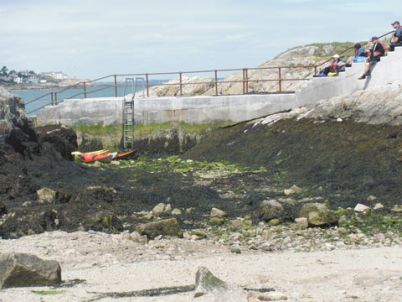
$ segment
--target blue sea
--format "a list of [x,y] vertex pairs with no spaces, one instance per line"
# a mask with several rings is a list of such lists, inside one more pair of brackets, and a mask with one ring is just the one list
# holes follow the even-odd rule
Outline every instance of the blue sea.
[[[26,104],[26,111],[29,115],[33,116],[36,114],[36,110],[41,108],[44,106],[51,104],[51,92],[57,92],[57,99],[58,103],[59,103],[66,99],[79,98],[84,98],[84,90],[81,86],[76,88],[70,88],[62,92],[63,88],[41,89],[35,89],[13,90],[9,91],[13,94],[22,98]],[[91,98],[100,97],[110,97],[115,96],[115,89],[112,83],[102,83],[95,86],[87,87],[87,97]],[[119,85],[117,91],[118,96],[124,96],[124,85]],[[158,85],[166,80],[164,80],[152,80],[150,86]],[[132,93],[132,87],[126,87],[126,94]],[[142,90],[145,88],[143,86],[139,86],[137,90]],[[41,98],[31,103],[30,102],[37,98]]]

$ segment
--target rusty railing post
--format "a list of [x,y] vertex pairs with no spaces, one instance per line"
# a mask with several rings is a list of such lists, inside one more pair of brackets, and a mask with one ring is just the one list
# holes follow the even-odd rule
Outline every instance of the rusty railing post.
[[317,75],[317,72],[318,68],[316,64],[314,67],[314,75]]
[[245,71],[246,87],[245,85],[246,89],[246,94],[250,93],[249,92],[249,83],[248,72],[248,68],[246,68]]
[[87,91],[86,82],[83,82],[83,89],[84,93],[83,91],[84,95],[84,98],[87,98]]
[[117,76],[118,75],[114,74],[114,96],[117,97],[118,97],[118,89],[117,80]]
[[57,93],[56,91],[54,94],[54,102],[56,106],[58,104]]
[[53,107],[54,103],[54,92],[51,92],[51,104]]
[[282,69],[280,66],[278,69],[278,73],[279,89],[280,94],[282,91]]
[[215,88],[215,96],[218,96],[218,71],[216,70],[214,70],[214,74]]
[[149,96],[149,74],[147,74],[149,73],[145,74],[146,82],[146,92],[148,98]]
[[179,84],[180,88],[179,86],[180,90],[180,96],[184,95],[183,94],[182,88],[183,88],[182,76],[182,72],[180,72],[179,75]]
[[242,78],[243,86],[243,94],[247,93],[246,92],[245,81],[245,68],[243,68],[243,80]]

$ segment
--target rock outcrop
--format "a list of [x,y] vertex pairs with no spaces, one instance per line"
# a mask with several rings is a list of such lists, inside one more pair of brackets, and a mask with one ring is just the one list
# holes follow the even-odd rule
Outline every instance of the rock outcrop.
[[[328,44],[313,44],[296,47],[282,53],[270,60],[258,66],[260,68],[267,68],[258,70],[248,70],[249,88],[249,92],[274,92],[279,90],[278,81],[278,69],[271,67],[284,66],[281,75],[283,79],[299,79],[308,78],[314,75],[315,71],[314,67],[308,68],[298,68],[295,66],[313,66],[324,61],[333,55],[351,46],[351,43],[332,43]],[[182,81],[183,85],[182,90],[183,95],[214,95],[216,91],[215,88],[214,79],[209,75],[201,77],[199,76],[190,77],[183,74]],[[239,94],[243,93],[243,73],[240,71],[223,78],[229,83],[218,84],[218,94]],[[155,86],[150,89],[150,97],[160,96],[176,96],[180,94],[179,79],[175,79],[168,82],[166,86]],[[282,91],[294,91],[299,89],[305,84],[304,81],[282,81]]]
[[32,255],[15,253],[16,254],[8,254],[0,255],[0,288],[20,287],[56,285],[61,283],[61,268],[58,262],[54,261],[46,261]]

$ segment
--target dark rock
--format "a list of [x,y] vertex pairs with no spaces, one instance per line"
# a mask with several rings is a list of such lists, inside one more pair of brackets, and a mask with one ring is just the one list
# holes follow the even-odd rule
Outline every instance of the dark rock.
[[119,218],[111,212],[107,211],[100,211],[93,214],[87,214],[82,223],[82,224],[86,230],[90,230],[99,231],[110,233],[114,233],[123,231],[123,224]]
[[82,134],[82,137],[81,142],[79,146],[79,151],[84,152],[90,152],[95,150],[99,150],[103,149],[103,144],[101,140],[102,139],[96,138],[90,137],[90,136],[86,134]]
[[8,213],[7,208],[3,202],[1,200],[0,203],[0,217],[1,217]]
[[111,187],[101,186],[93,186],[85,189],[80,192],[79,193],[75,199],[75,202],[91,204],[96,204],[100,201],[109,203],[111,204],[112,203],[120,197],[120,195],[117,191],[117,190]]
[[[39,137],[39,142],[42,146],[42,152],[56,152],[56,154],[60,154],[63,159],[73,160],[72,152],[77,150],[78,147],[77,142],[77,136],[75,132],[71,129],[66,128],[62,126],[47,126],[38,129]],[[47,148],[47,144],[51,146],[51,148]]]
[[172,218],[170,219],[160,220],[160,221],[143,224],[137,226],[137,231],[142,235],[146,235],[149,239],[153,239],[158,236],[160,235],[165,236],[171,236],[182,237],[182,232],[179,226],[178,222],[176,218]]
[[54,209],[50,209],[42,210],[39,208],[22,208],[20,209],[13,210],[13,215],[9,215],[5,221],[0,225],[0,237],[7,239],[12,239],[27,235],[38,234],[47,231],[52,231],[58,229],[62,224],[63,218],[58,211]]
[[0,288],[20,287],[56,285],[61,283],[61,267],[57,261],[51,261],[43,260],[33,255],[16,253],[17,254],[10,254],[0,255]]

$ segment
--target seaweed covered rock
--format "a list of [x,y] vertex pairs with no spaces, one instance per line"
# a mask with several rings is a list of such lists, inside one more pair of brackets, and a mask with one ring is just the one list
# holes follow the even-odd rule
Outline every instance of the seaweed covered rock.
[[61,267],[57,261],[51,261],[43,260],[33,255],[16,253],[10,254],[0,255],[0,288],[20,287],[37,286],[43,286],[56,285],[61,283]]
[[283,217],[284,213],[284,209],[282,205],[277,201],[272,199],[268,200],[265,200],[261,202],[256,211],[256,216],[260,219],[265,221],[269,221],[273,219],[277,219],[281,220]]
[[299,213],[299,217],[307,218],[309,226],[328,226],[332,225],[337,224],[338,220],[337,216],[330,210],[329,210],[325,204],[315,203],[306,203],[301,208]]
[[137,231],[142,235],[146,235],[149,239],[153,239],[158,236],[160,235],[165,236],[171,236],[182,237],[182,232],[176,218],[172,218],[170,219],[166,219],[154,222],[152,222],[144,224],[137,226]]

